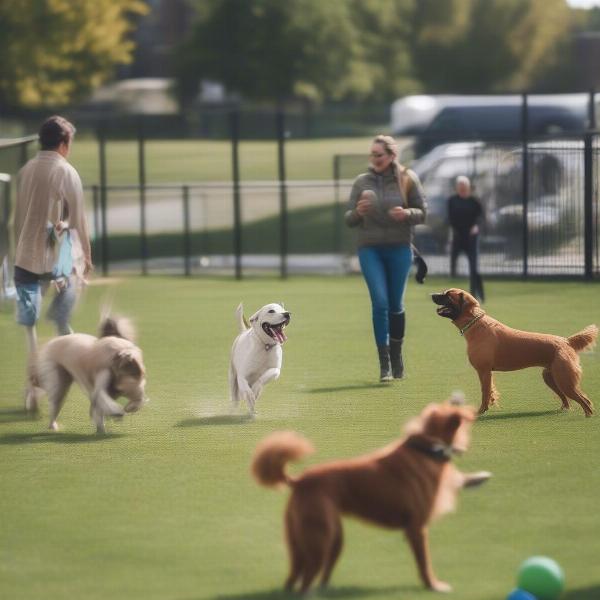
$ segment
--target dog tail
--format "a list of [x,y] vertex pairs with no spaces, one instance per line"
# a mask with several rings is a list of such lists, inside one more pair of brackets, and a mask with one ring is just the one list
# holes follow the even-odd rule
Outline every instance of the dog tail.
[[107,315],[102,317],[99,329],[99,338],[113,336],[122,338],[135,343],[136,333],[135,328],[130,320],[124,317],[111,317]]
[[238,323],[238,328],[240,333],[246,330],[250,327],[243,313],[243,305],[241,302],[236,309],[236,315]]
[[571,336],[567,339],[568,343],[575,351],[579,352],[589,347],[594,347],[598,333],[598,327],[594,324],[593,324],[586,327],[581,331]]
[[259,484],[268,487],[275,487],[282,484],[290,484],[292,480],[285,471],[285,464],[290,461],[296,461],[313,452],[314,448],[310,441],[296,432],[290,431],[280,431],[270,435],[260,442],[255,451],[251,467],[252,474]]

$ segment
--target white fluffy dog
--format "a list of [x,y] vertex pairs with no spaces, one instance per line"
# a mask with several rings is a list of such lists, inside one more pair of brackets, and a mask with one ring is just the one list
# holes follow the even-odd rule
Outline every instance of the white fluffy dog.
[[[26,409],[37,412],[38,389],[45,391],[49,402],[49,429],[58,430],[57,418],[72,382],[76,381],[87,394],[90,401],[90,416],[96,425],[98,434],[105,431],[104,418],[108,416],[116,417],[139,410],[147,400],[145,394],[146,374],[141,350],[133,342],[133,329],[127,319],[104,318],[101,324],[99,337],[78,333],[56,337],[43,346],[34,354],[29,369],[29,387],[26,399]],[[124,408],[114,400],[120,396],[126,397],[129,401]]]
[[282,364],[282,349],[281,345],[287,338],[284,331],[290,320],[290,314],[282,305],[275,303],[265,305],[252,315],[248,323],[244,317],[241,302],[236,311],[237,320],[240,333],[235,340],[232,347],[229,374],[230,393],[232,402],[236,407],[242,399],[246,401],[250,412],[254,415],[255,409],[255,404],[260,395],[265,384],[279,377]]

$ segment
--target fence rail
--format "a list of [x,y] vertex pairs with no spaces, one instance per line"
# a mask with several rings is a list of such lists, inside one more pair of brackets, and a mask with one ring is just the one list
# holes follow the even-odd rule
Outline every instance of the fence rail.
[[[231,181],[149,185],[146,176],[145,136],[141,127],[137,143],[138,182],[125,185],[110,185],[107,167],[107,130],[98,129],[98,184],[85,187],[89,219],[92,224],[94,261],[103,274],[123,269],[145,274],[168,271],[189,275],[220,272],[240,278],[246,272],[272,270],[284,277],[293,272],[344,272],[358,268],[353,257],[353,232],[344,226],[343,217],[353,178],[368,167],[366,155],[340,155],[333,157],[333,178],[323,181],[293,181],[286,179],[286,114],[279,112],[272,126],[277,144],[277,180],[250,183],[240,179],[239,138],[240,130],[239,115],[232,111],[228,123],[231,145]],[[584,133],[540,138],[524,133],[520,139],[452,142],[438,145],[413,165],[422,180],[429,200],[428,224],[416,228],[417,245],[428,258],[431,273],[448,274],[446,204],[457,174],[469,175],[486,208],[487,218],[481,241],[481,272],[487,275],[550,276],[572,276],[590,279],[600,276],[599,237],[600,135],[592,129]],[[0,143],[0,173],[6,173],[0,187],[0,249],[9,252],[9,222],[12,182],[18,169],[28,157],[37,135]]]

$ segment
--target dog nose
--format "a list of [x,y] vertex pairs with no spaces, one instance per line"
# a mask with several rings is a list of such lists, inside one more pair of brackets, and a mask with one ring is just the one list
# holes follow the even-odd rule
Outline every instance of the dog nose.
[[288,319],[291,318],[291,313],[289,312],[285,312],[284,311],[283,316]]

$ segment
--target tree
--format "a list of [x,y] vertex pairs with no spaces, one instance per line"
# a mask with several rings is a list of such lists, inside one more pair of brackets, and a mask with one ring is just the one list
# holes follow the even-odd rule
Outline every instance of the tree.
[[129,63],[134,43],[126,37],[134,25],[133,18],[148,11],[145,2],[138,0],[55,0],[1,0],[0,9],[0,106],[27,108],[58,107],[67,105],[80,98],[105,80],[117,64]]
[[232,92],[238,92],[251,99],[277,99],[298,95],[315,99],[324,97],[339,98],[361,90],[368,91],[370,83],[367,76],[361,77],[362,64],[358,36],[352,21],[349,2],[324,2],[320,0],[214,0],[204,6],[190,38],[178,50],[175,61],[180,93],[183,98],[193,96],[202,78],[221,81]]
[[553,62],[571,28],[571,12],[564,0],[447,0],[443,3],[436,0],[420,0],[414,13],[412,52],[416,73],[425,88],[432,92],[481,92],[526,89],[535,81],[537,73]]
[[564,0],[329,0],[204,0],[198,3],[199,18],[190,39],[181,46],[176,57],[180,95],[185,98],[194,97],[201,79],[214,79],[224,83],[230,92],[236,92],[249,99],[275,99],[294,95],[317,99],[342,99],[386,101],[403,94],[416,93],[513,91],[532,87],[541,73],[550,71],[570,32],[573,14]]

